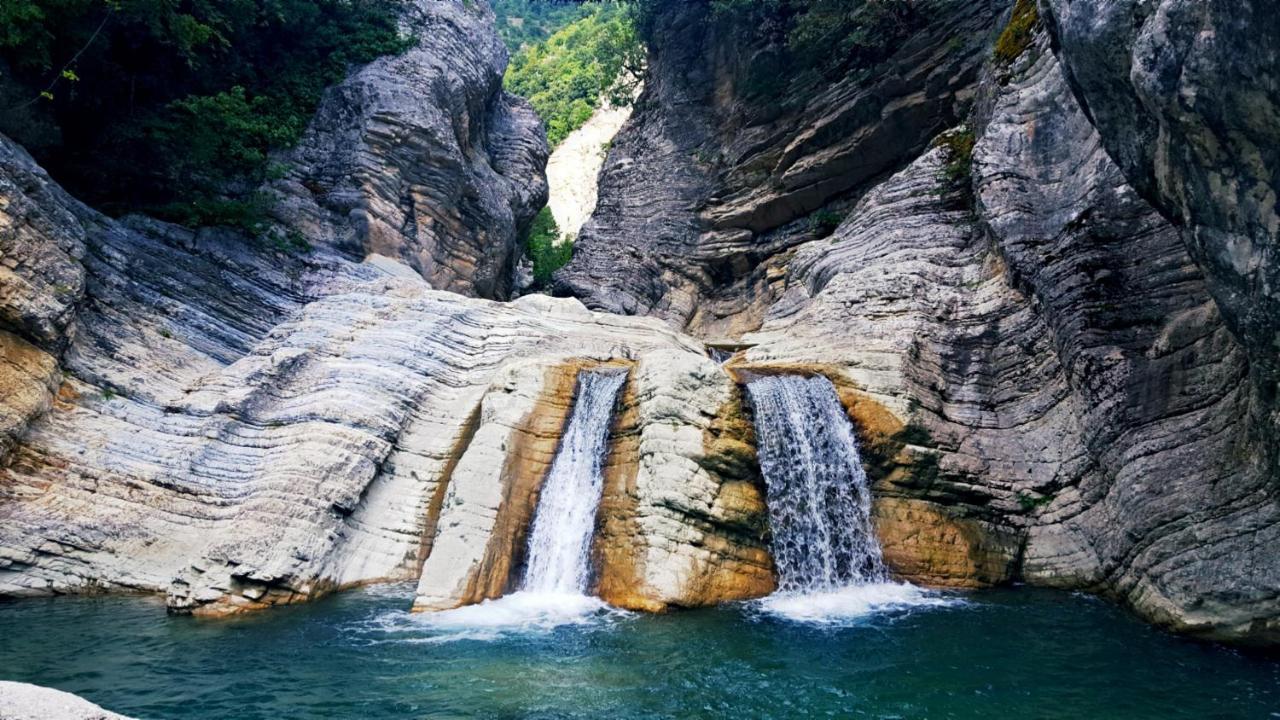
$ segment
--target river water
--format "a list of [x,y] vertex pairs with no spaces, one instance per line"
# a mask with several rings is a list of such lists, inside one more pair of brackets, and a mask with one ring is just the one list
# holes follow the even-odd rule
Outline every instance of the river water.
[[160,600],[140,597],[35,599],[0,603],[0,679],[34,682],[77,693],[109,709],[142,718],[845,718],[1280,718],[1280,662],[1167,635],[1103,601],[1082,595],[1023,589],[898,597],[881,589],[860,600],[847,594],[833,615],[809,605],[799,611],[753,603],[655,616],[619,613],[594,604],[534,618],[500,601],[435,615],[411,615],[412,583],[355,590],[305,605],[277,608],[251,616],[211,621],[166,615]]

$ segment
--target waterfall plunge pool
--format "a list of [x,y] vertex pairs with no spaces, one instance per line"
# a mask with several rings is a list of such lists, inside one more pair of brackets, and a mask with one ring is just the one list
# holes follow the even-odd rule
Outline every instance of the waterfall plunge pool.
[[981,591],[948,596],[945,605],[883,606],[855,622],[827,625],[783,619],[756,602],[655,616],[588,608],[571,623],[529,621],[517,611],[505,618],[491,613],[517,596],[437,616],[406,613],[414,587],[403,584],[359,589],[307,604],[215,621],[167,615],[159,599],[128,597],[30,599],[0,603],[0,679],[32,682],[74,692],[111,710],[141,718],[709,718],[1275,718],[1280,717],[1280,662],[1179,638],[1147,626],[1110,603],[1081,595],[1029,589]]

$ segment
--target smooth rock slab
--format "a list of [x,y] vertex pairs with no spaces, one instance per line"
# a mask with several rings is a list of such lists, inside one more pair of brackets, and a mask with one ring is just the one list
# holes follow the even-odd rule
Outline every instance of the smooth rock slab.
[[130,720],[125,716],[110,712],[73,694],[49,688],[23,683],[0,681],[0,720]]

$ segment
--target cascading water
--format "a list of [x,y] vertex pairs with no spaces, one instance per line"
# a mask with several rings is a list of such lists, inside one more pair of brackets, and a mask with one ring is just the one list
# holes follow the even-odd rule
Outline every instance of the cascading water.
[[577,397],[571,417],[557,453],[543,486],[528,540],[528,557],[522,591],[538,593],[584,594],[589,580],[590,547],[603,485],[602,468],[612,416],[618,393],[626,379],[626,371],[584,371],[578,375]]
[[831,382],[824,377],[772,376],[753,380],[747,385],[755,415],[759,458],[766,482],[773,541],[772,550],[779,577],[779,589],[785,592],[807,592],[829,590],[888,579],[870,520],[870,492],[851,424]]
[[626,370],[596,370],[579,372],[573,409],[541,492],[528,537],[526,566],[519,590],[500,598],[451,610],[415,616],[415,623],[438,631],[437,641],[461,639],[495,639],[511,632],[541,631],[565,625],[588,623],[620,615],[601,600],[587,595],[590,573],[590,549],[603,488],[603,465],[607,452],[609,431],[618,394],[626,379]]
[[870,518],[871,495],[853,429],[832,383],[826,377],[768,376],[749,381],[747,388],[755,418],[759,460],[766,484],[772,536],[771,548],[778,575],[778,592],[764,602],[767,610],[795,619],[825,622],[863,615],[882,608],[948,602],[906,584],[891,583]]

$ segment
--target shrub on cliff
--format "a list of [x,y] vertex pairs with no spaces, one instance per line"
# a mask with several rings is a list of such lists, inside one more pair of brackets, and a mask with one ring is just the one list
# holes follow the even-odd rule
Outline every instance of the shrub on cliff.
[[535,218],[530,228],[525,247],[527,256],[532,263],[534,278],[538,286],[545,286],[550,280],[554,272],[568,263],[572,256],[573,236],[563,236],[549,208],[544,207]]
[[226,200],[241,201],[270,170],[267,153],[298,141],[325,87],[344,77],[350,65],[407,49],[408,40],[399,36],[397,21],[403,0],[8,0],[0,4],[0,73],[10,80],[0,86],[0,130],[29,146],[45,166],[74,192],[109,211],[158,210],[174,206],[226,207]]

